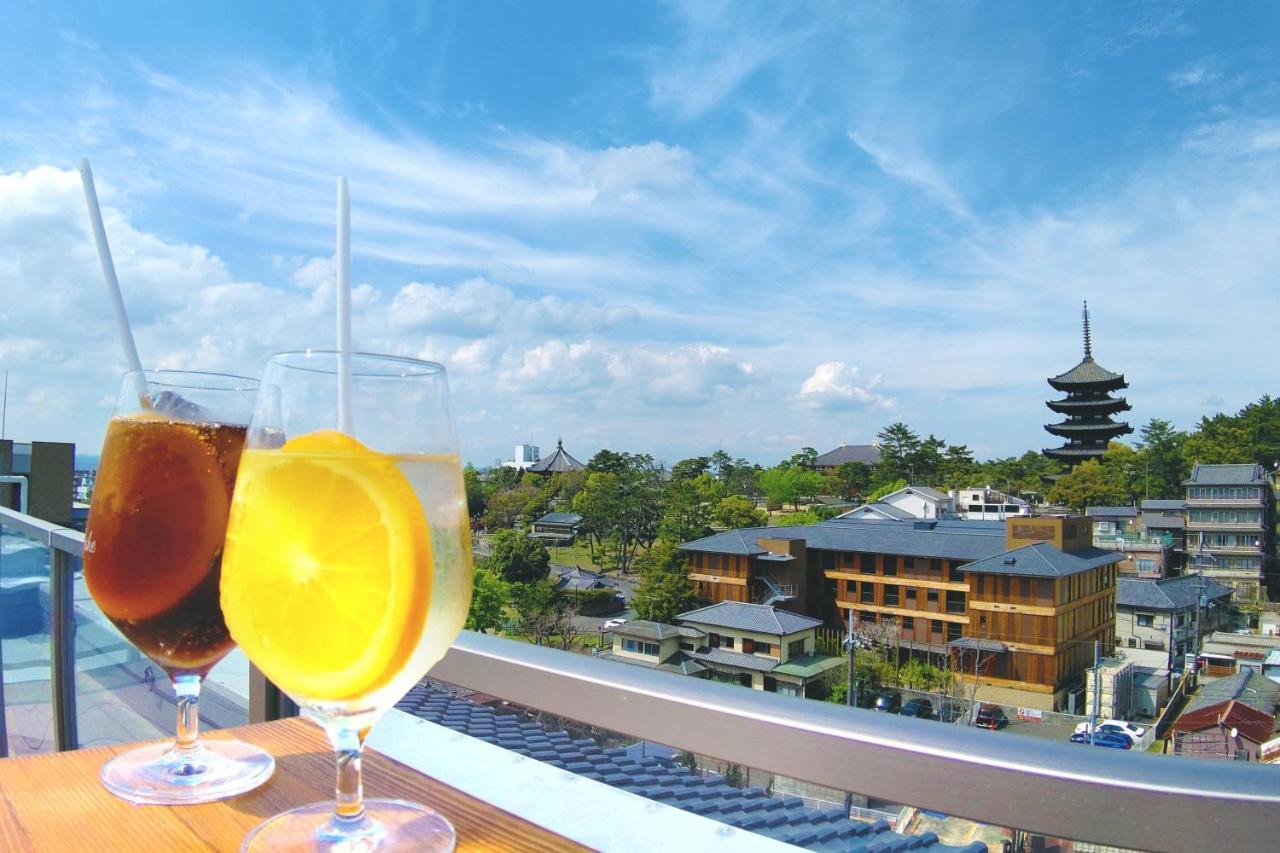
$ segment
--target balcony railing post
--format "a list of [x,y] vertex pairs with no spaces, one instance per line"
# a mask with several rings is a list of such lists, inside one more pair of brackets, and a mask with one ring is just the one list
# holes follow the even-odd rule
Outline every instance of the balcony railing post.
[[72,555],[56,547],[51,535],[49,542],[51,557],[50,597],[51,623],[51,705],[56,747],[59,751],[72,750],[78,747],[75,683],[75,649],[74,574]]

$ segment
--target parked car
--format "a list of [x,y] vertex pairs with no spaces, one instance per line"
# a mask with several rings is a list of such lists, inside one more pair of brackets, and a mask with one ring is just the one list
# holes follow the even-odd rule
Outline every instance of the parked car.
[[901,708],[901,696],[899,693],[886,691],[877,695],[873,705],[873,709],[878,712],[887,713],[898,713]]
[[603,623],[602,630],[606,631],[610,631],[620,627],[625,624],[628,620],[624,618],[614,618]]
[[995,731],[1008,725],[1008,718],[1000,706],[988,703],[983,703],[979,707],[974,724],[979,727],[991,729]]
[[[1099,731],[1118,730],[1123,732],[1136,741],[1145,735],[1145,728],[1124,720],[1108,719],[1099,721],[1098,725]],[[1089,722],[1081,722],[1075,728],[1075,733],[1087,733],[1089,729]]]
[[927,699],[917,698],[913,698],[902,705],[900,712],[901,716],[924,718],[929,718],[933,716],[933,707],[931,701]]
[[[1127,750],[1133,748],[1133,742],[1127,734],[1118,731],[1106,732],[1099,730],[1093,739],[1093,745]],[[1076,732],[1069,737],[1073,743],[1081,743],[1086,744],[1090,743],[1090,735],[1086,732]]]

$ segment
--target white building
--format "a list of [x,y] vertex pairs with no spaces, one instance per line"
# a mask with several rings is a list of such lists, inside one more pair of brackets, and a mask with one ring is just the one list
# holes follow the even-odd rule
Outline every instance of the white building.
[[951,496],[926,486],[911,485],[880,498],[879,502],[892,506],[915,518],[926,519],[939,519],[954,517],[954,504]]
[[502,462],[502,467],[515,468],[523,471],[540,461],[540,447],[529,444],[517,444],[514,448],[513,459]]
[[1031,515],[1031,505],[1026,501],[988,487],[968,488],[956,491],[955,510],[960,517],[970,520],[984,520],[997,521],[1012,517]]

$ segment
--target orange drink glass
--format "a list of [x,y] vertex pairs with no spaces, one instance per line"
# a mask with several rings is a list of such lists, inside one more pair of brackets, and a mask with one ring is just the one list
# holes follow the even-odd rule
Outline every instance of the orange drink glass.
[[265,822],[246,841],[245,849],[452,849],[456,839],[450,822],[429,808],[400,801],[362,799],[359,756],[370,727],[442,657],[463,625],[470,601],[472,570],[464,488],[443,366],[411,359],[363,354],[351,355],[349,431],[338,432],[338,354],[312,351],[274,355],[266,366],[239,471],[226,540],[220,600],[232,635],[261,671],[323,725],[338,755],[336,802],[303,806]]

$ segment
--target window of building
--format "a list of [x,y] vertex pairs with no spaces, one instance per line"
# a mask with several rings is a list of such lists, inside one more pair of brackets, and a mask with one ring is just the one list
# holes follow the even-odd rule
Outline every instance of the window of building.
[[877,620],[876,612],[863,612],[859,617],[859,621],[869,624],[875,624]]
[[694,645],[689,642],[679,642],[679,648],[684,651],[694,651]]
[[660,654],[659,644],[640,641],[630,638],[623,638],[622,643],[622,648],[626,651],[656,657]]
[[946,638],[948,642],[960,639],[963,633],[963,627],[960,623],[948,622],[946,632]]
[[883,602],[885,606],[899,606],[900,587],[896,585],[884,585]]
[[1160,651],[1165,651],[1165,643],[1161,641],[1149,640],[1143,640],[1143,647],[1145,650]]
[[1137,568],[1139,572],[1156,572],[1156,567],[1155,560],[1150,558],[1139,558],[1136,562]]
[[770,643],[759,641],[755,641],[754,646],[755,653],[758,654],[772,655],[774,650],[772,644]]
[[902,560],[904,569],[915,569],[915,561],[914,557],[903,557]]
[[1153,614],[1137,613],[1135,618],[1138,626],[1143,627],[1153,627]]
[[708,635],[708,646],[712,648],[720,648],[720,635],[711,631]]
[[905,616],[901,619],[903,631],[914,631],[914,617]]
[[886,555],[883,560],[883,574],[886,576],[897,576],[897,569],[896,558]]
[[942,572],[942,559],[930,559],[929,563],[929,567],[930,571],[935,572]]
[[734,636],[724,635],[721,638],[721,647],[728,649],[733,649],[735,645],[735,640]]
[[755,643],[753,639],[749,638],[743,638],[742,645],[742,652],[749,654],[754,653],[755,649]]
[[874,584],[864,582],[860,586],[860,601],[863,603],[874,603]]
[[822,568],[825,570],[834,570],[835,566],[835,554],[831,552],[822,552]]
[[859,568],[861,573],[868,574],[875,574],[875,554],[859,554]]
[[805,641],[801,639],[788,642],[788,657],[796,657],[805,654]]
[[929,589],[927,592],[927,601],[930,603],[937,603],[939,599],[938,591],[935,589]]
[[959,614],[965,613],[966,609],[966,597],[965,593],[957,591],[947,591],[946,596],[946,609],[948,613]]
[[949,579],[954,582],[964,582],[964,572],[958,564],[952,563],[950,566],[948,574]]
[[932,634],[940,634],[942,631],[942,624],[941,620],[930,620],[930,629]]

